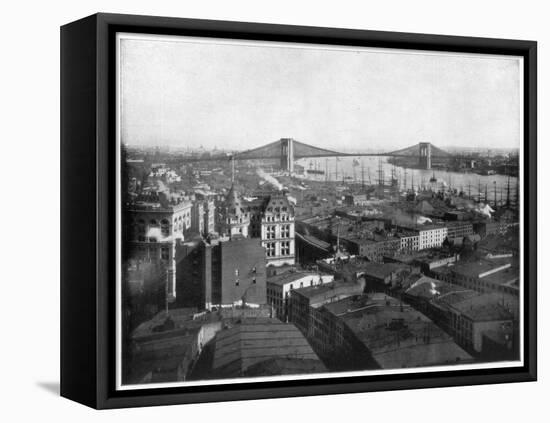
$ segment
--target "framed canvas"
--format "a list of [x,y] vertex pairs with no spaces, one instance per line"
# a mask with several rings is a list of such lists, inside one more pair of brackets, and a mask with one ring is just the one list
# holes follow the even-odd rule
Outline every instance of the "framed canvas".
[[536,379],[536,42],[526,41],[108,14],[97,14],[61,27],[61,395],[95,408],[107,408],[528,381]]

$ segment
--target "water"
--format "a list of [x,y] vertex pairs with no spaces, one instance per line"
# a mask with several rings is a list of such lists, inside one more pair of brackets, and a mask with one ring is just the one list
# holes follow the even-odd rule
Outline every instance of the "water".
[[[429,170],[405,168],[397,166],[393,166],[387,162],[388,157],[370,157],[353,157],[305,159],[301,159],[295,162],[306,169],[316,169],[326,171],[324,175],[306,174],[306,179],[321,181],[342,181],[344,177],[345,183],[361,183],[363,179],[366,185],[378,184],[380,164],[382,169],[383,179],[387,185],[391,182],[392,168],[401,190],[410,189],[414,187],[416,191],[425,188],[437,191],[442,189],[446,190],[450,186],[454,189],[461,191],[475,199],[479,196],[483,202],[485,198],[485,191],[487,186],[488,201],[493,205],[496,191],[498,205],[506,201],[508,181],[508,176],[502,175],[480,175],[473,173],[465,173],[441,170]],[[510,201],[515,202],[518,183],[518,177],[510,177]],[[432,182],[434,175],[436,180]]]

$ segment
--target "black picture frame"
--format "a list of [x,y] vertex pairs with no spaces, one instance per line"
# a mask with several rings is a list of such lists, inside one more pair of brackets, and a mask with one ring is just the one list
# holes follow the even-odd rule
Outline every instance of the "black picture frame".
[[[61,395],[97,409],[344,393],[533,381],[537,378],[537,324],[536,320],[537,176],[536,162],[537,114],[537,43],[526,41],[295,26],[110,14],[99,13],[65,25],[61,29]],[[115,118],[115,36],[116,32],[129,32],[274,41],[510,55],[524,57],[524,164],[523,187],[525,209],[524,270],[524,365],[520,367],[399,374],[281,381],[122,391],[115,390],[115,327],[114,275],[115,271]]]

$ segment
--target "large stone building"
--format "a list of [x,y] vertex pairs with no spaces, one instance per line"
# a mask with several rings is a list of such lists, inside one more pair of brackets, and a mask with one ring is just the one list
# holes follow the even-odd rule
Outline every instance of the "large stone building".
[[266,203],[265,207],[261,214],[261,236],[262,244],[266,250],[267,264],[277,266],[295,263],[295,237],[294,212],[293,207],[285,195],[280,194],[270,196]]
[[220,208],[219,219],[219,231],[221,235],[230,237],[239,236],[254,238],[259,238],[264,249],[268,266],[295,265],[295,238],[294,207],[285,194],[278,192],[259,196],[245,202],[241,197],[233,185]]
[[124,222],[123,227],[125,231],[124,236],[126,241],[123,245],[123,257],[141,261],[157,261],[161,263],[163,268],[162,280],[165,281],[167,295],[170,300],[176,297],[175,252],[176,240],[184,238],[184,233],[191,228],[192,215],[192,202],[175,198],[164,192],[149,191],[140,195],[133,204],[128,207],[123,216]]

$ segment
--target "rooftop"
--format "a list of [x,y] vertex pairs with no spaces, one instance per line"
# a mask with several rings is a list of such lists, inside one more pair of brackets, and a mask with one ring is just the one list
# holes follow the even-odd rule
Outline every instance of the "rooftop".
[[296,289],[293,292],[308,298],[311,306],[319,305],[323,304],[327,301],[336,297],[358,295],[362,294],[364,288],[361,284],[353,282],[349,282],[335,281],[335,282]]
[[413,367],[446,364],[454,364],[458,362],[469,361],[473,358],[454,342],[450,336],[443,331],[428,318],[418,311],[394,298],[379,294],[373,297],[349,298],[324,306],[327,310],[341,318],[371,353],[375,360],[381,368],[390,368]]
[[323,274],[318,272],[298,271],[293,272],[289,271],[281,274],[268,277],[267,282],[281,286],[296,281],[305,277],[309,277],[318,279],[322,275],[324,276],[328,274]]
[[276,319],[258,318],[256,319],[243,319],[242,323],[221,331],[216,335],[214,356],[212,366],[215,373],[225,377],[240,376],[253,366],[270,359],[293,359],[318,360],[317,356],[301,333],[293,324],[283,323]]
[[520,308],[516,297],[506,296],[506,297],[499,293],[486,293],[463,300],[452,305],[453,308],[473,321],[479,322],[484,321],[510,320],[514,318],[514,314]]
[[369,262],[361,264],[361,271],[364,275],[380,279],[384,279],[394,273],[403,270],[408,270],[409,266],[403,264],[397,263],[380,263]]
[[466,276],[471,277],[477,278],[484,274],[488,272],[494,271],[499,273],[507,267],[511,267],[511,260],[507,258],[503,259],[490,259],[492,260],[481,259],[473,261],[460,262],[452,267],[453,272]]
[[466,291],[463,287],[456,285],[447,283],[425,276],[423,276],[419,279],[406,290],[406,294],[410,296],[421,298],[429,300],[438,297],[447,295],[448,294]]
[[274,357],[255,364],[247,368],[244,374],[249,377],[280,375],[299,374],[322,373],[328,371],[319,359],[303,359],[287,357]]

